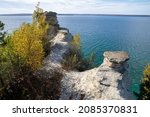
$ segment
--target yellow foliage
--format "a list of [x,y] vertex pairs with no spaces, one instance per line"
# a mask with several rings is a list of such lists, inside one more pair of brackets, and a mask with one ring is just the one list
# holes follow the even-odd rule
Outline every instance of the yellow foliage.
[[150,98],[150,65],[146,66],[146,67],[143,73],[143,78],[141,83],[140,94],[140,98],[139,96],[140,99],[149,100]]
[[42,37],[42,43],[44,47],[45,50],[45,47],[48,42],[47,43],[48,39],[47,40],[48,36],[48,32],[49,26],[47,22],[46,21],[46,16],[45,16],[43,11],[45,11],[43,9],[39,8],[39,3],[36,7],[36,10],[34,10],[33,17],[33,22],[32,23],[36,25],[39,29],[41,33]]
[[41,32],[43,34],[47,34],[48,27],[49,27],[47,22],[46,21],[46,15],[45,17],[44,13],[42,13],[34,12],[35,16],[33,16],[33,24],[37,25],[37,26]]
[[80,44],[81,46],[80,39],[80,35],[78,34],[76,35],[74,35],[72,41],[71,40],[71,45],[76,49],[80,49]]
[[31,70],[35,70],[38,69],[41,65],[44,55],[44,52],[42,42],[42,35],[40,31],[36,25],[34,24],[23,24],[19,29],[15,31],[11,38],[11,40],[13,44],[13,51],[15,54],[23,59],[27,65],[28,65],[33,69]]
[[[148,65],[145,69],[144,73],[144,77],[148,79],[149,78],[150,78],[150,65]],[[150,79],[149,79],[149,80],[150,80]]]

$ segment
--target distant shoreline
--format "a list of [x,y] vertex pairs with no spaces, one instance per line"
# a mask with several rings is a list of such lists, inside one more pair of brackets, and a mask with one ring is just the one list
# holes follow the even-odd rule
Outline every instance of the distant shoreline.
[[[62,15],[69,16],[73,16],[77,15],[78,16],[122,16],[135,17],[150,17],[150,15],[132,15],[118,14],[59,14],[57,15],[64,16]],[[25,13],[21,14],[0,14],[0,16],[32,16],[32,14],[28,13]]]

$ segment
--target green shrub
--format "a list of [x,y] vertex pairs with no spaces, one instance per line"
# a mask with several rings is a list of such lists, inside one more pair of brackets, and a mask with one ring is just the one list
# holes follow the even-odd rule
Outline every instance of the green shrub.
[[36,70],[42,66],[42,61],[44,56],[44,52],[42,42],[42,38],[41,33],[38,27],[34,24],[26,24],[24,23],[23,25],[10,35],[9,36],[5,38],[5,42],[7,42],[7,44],[6,45],[1,47],[0,50],[0,73],[1,84],[0,86],[4,86],[8,84],[8,82],[15,78],[21,77],[24,75],[28,75],[31,71],[35,71]]
[[[48,71],[48,73],[42,73],[41,76],[37,75],[35,75],[37,71],[41,66],[44,55],[47,51],[46,47],[51,47],[49,46],[48,35],[48,30],[50,29],[45,19],[46,18],[42,9],[40,9],[38,5],[37,5],[33,15],[33,22],[29,24],[25,23],[23,24],[15,31],[10,35],[6,37],[4,32],[2,32],[3,28],[4,28],[4,24],[0,23],[0,44],[3,46],[0,46],[0,99],[54,99],[59,99],[61,88],[60,90],[60,86],[62,75],[63,75],[61,71],[52,71],[51,75]],[[45,78],[45,76],[48,74],[49,78]]]
[[[0,24],[0,43],[3,46],[0,46],[0,99],[54,99],[58,98],[59,92],[59,86],[60,81],[62,74],[61,72],[55,72],[51,77],[51,79],[45,79],[41,77],[40,78],[35,76],[34,74],[36,70],[40,68],[42,65],[42,61],[44,57],[45,51],[46,51],[44,47],[47,46],[48,38],[47,34],[48,28],[48,26],[46,22],[44,13],[42,12],[43,13],[38,12],[38,6],[36,10],[36,12],[37,16],[33,18],[33,22],[29,24],[30,23],[25,23],[23,24],[15,31],[10,35],[6,37],[4,32],[1,32],[4,28],[4,24]],[[58,86],[57,89],[54,89],[54,86]],[[4,42],[8,42],[5,45]]]
[[[62,72],[60,71],[56,71],[51,74],[50,78],[43,78],[38,76],[38,77],[31,73],[27,75],[21,76],[14,79],[12,80],[14,81],[9,82],[8,85],[7,85],[0,90],[0,99],[7,100],[41,100],[41,99],[54,100],[59,99],[60,93],[61,91],[60,86],[61,88],[60,84],[62,76]],[[44,75],[46,74],[41,74]]]
[[[45,21],[45,15],[38,12],[35,13],[38,15],[40,14],[40,16],[33,18],[33,22],[30,24],[25,23],[23,24],[15,31],[10,35],[6,37],[6,33],[4,31],[3,33],[4,25],[1,21],[0,24],[0,69],[0,74],[1,84],[6,84],[5,81],[8,81],[8,79],[11,79],[19,76],[20,78],[20,75],[28,74],[31,72],[29,71],[34,71],[41,67],[43,58],[45,53],[44,50],[44,45],[48,39],[46,37],[47,25]],[[34,11],[37,11],[38,7],[37,9]]]
[[0,46],[2,46],[6,44],[5,40],[6,32],[2,31],[4,30],[4,26],[5,24],[0,21]]
[[92,68],[94,65],[95,54],[93,53],[92,53],[86,58],[84,58],[84,56],[82,52],[81,51],[80,35],[78,34],[74,36],[71,42],[71,47],[72,47],[68,53],[66,54],[62,63],[63,68],[66,70],[73,70],[84,71]]
[[150,100],[150,65],[148,65],[145,69],[143,73],[143,78],[141,82],[140,91],[139,99],[146,100]]
[[11,61],[12,59],[11,52],[12,48],[11,50],[11,44],[9,42],[10,39],[9,36],[5,37],[6,36],[6,32],[2,32],[3,28],[4,30],[4,25],[1,21],[0,24],[0,88],[1,88],[8,84],[9,80],[13,77],[14,77],[12,65]]

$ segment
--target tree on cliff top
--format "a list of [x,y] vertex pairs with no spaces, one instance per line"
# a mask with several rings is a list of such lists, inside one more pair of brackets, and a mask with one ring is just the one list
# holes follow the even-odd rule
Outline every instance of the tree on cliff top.
[[42,42],[42,37],[41,32],[37,27],[36,25],[32,24],[23,24],[21,27],[12,34],[11,39],[13,46],[12,51],[13,49],[13,53],[23,60],[27,66],[31,68],[32,70],[36,70],[41,67],[43,58],[44,56],[44,52]]
[[48,28],[50,28],[47,22],[46,21],[46,17],[43,9],[38,6],[40,6],[40,2],[38,2],[38,4],[34,7],[37,9],[34,10],[33,17],[33,22],[32,23],[36,25],[37,25],[37,26],[39,29],[41,33],[42,39],[43,48],[44,48],[46,56],[49,52],[49,49],[46,48],[50,46],[50,44],[48,40],[48,32],[50,29]]
[[[45,51],[43,47],[47,44],[47,39],[48,41],[47,34],[47,29],[48,25],[45,21],[45,15],[43,11],[38,9],[38,4],[35,11],[36,15],[34,14],[36,16],[32,23],[25,23],[23,24],[16,30],[5,39],[5,41],[9,40],[6,46],[1,46],[0,49],[0,99],[58,99],[60,94],[60,83],[62,75],[61,71],[55,71],[51,73],[50,78],[43,78],[44,74],[37,76],[35,74],[36,70],[38,70],[42,65],[42,61],[44,57]],[[4,38],[4,34],[5,33],[1,32],[3,30],[4,24],[1,23],[0,34],[2,34],[1,39],[3,43]]]

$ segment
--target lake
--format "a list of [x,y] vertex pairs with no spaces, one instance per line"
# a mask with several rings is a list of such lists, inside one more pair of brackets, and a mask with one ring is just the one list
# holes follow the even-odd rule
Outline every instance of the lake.
[[[95,65],[95,66],[99,66],[102,63],[103,59],[103,53],[106,51],[126,51],[129,53],[130,57],[129,63],[130,67],[130,73],[133,83],[132,87],[132,91],[134,91],[138,92],[139,90],[139,85],[142,75],[145,66],[149,63],[150,63],[150,17],[130,16],[111,16],[91,15],[58,15],[58,20],[61,27],[65,27],[69,29],[72,34],[75,34],[80,33],[81,38],[82,50],[85,56],[87,56],[90,52],[94,52],[96,54]],[[10,32],[18,27],[24,22],[31,22],[32,18],[31,16],[0,16],[0,20],[4,22],[5,24],[5,29],[9,32]]]

